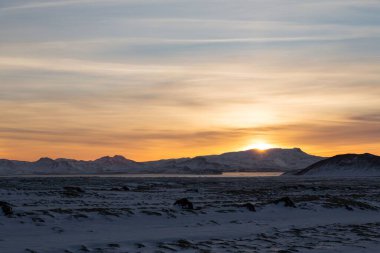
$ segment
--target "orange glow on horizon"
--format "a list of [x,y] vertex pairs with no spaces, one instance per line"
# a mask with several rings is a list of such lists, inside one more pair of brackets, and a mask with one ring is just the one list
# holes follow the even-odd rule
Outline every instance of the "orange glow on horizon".
[[263,151],[269,149],[273,148],[275,147],[271,144],[267,143],[263,141],[259,141],[261,142],[256,142],[245,147],[244,149],[246,150],[255,149]]
[[246,147],[242,142],[234,143],[229,143],[225,145],[206,145],[202,147],[195,145],[188,146],[180,145],[172,142],[172,146],[165,145],[165,143],[158,143],[157,146],[148,146],[139,148],[121,147],[94,146],[92,147],[80,145],[70,145],[58,144],[49,146],[41,144],[32,150],[29,148],[31,144],[25,141],[23,146],[10,146],[11,149],[0,150],[0,158],[18,160],[31,161],[35,161],[42,157],[59,158],[69,158],[81,160],[93,160],[105,156],[121,155],[129,159],[137,161],[150,161],[154,160],[197,156],[218,154],[243,150],[256,149],[265,152],[265,150],[272,148],[289,148],[296,147],[300,148],[305,152],[309,154],[327,157],[347,153],[363,153],[368,152],[379,156],[378,146],[372,145],[364,145],[359,148],[356,146],[340,146],[332,148],[327,146],[320,145],[316,146],[307,145],[303,143],[297,145],[295,144],[280,143],[272,144],[265,142],[254,142]]

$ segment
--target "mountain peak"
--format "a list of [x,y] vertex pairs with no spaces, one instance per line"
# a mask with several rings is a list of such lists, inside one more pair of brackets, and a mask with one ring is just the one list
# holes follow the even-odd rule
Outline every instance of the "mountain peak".
[[55,160],[48,157],[43,157],[41,158],[35,162],[39,163],[52,162],[56,161]]
[[112,156],[105,156],[100,158],[94,161],[97,162],[112,164],[121,164],[132,163],[136,163],[135,161],[128,159],[121,155],[116,155]]
[[113,159],[122,160],[127,160],[124,156],[120,155],[115,155],[111,158]]

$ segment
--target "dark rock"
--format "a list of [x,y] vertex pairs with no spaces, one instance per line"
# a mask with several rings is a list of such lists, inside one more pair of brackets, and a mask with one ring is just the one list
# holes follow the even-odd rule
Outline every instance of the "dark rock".
[[197,193],[200,191],[197,189],[188,189],[184,192],[192,192]]
[[30,249],[26,248],[28,249],[25,249],[26,252],[31,253],[37,253],[37,251]]
[[145,248],[145,245],[141,243],[135,243],[135,246],[140,249],[141,248]]
[[82,188],[75,186],[67,186],[63,187],[64,189],[64,190],[63,194],[68,197],[79,197],[83,192],[84,194],[84,190]]
[[35,222],[44,223],[45,221],[45,220],[39,217],[32,217],[32,221]]
[[111,188],[111,191],[130,191],[130,188],[127,186],[123,186],[119,188],[117,187]]
[[123,186],[122,189],[124,191],[130,191],[130,188],[127,186]]
[[75,186],[65,186],[64,189],[65,191],[76,192],[80,193],[84,193],[84,190],[82,188]]
[[278,189],[283,190],[302,190],[308,188],[304,185],[300,184],[296,185],[288,185],[282,186]]
[[294,202],[288,197],[284,197],[277,200],[275,200],[271,203],[278,204],[283,203],[285,207],[291,207],[296,208],[296,206]]
[[181,239],[177,241],[177,245],[181,248],[183,248],[183,249],[192,247],[192,243],[186,240],[182,239]]
[[146,184],[146,186],[142,185],[143,186],[136,186],[138,187],[134,190],[141,192],[148,191],[152,190],[152,187],[151,186],[147,186]]
[[4,215],[9,216],[13,215],[13,210],[10,204],[6,202],[2,201],[0,201],[0,206],[4,214]]
[[240,206],[248,209],[248,210],[252,212],[256,212],[256,210],[255,206],[251,203],[246,203]]
[[109,242],[108,247],[115,248],[120,248],[120,245],[117,243],[110,243]]
[[378,208],[367,203],[351,199],[347,199],[341,198],[334,196],[326,196],[326,201],[323,205],[323,207],[328,208],[344,208],[350,211],[353,211],[355,207],[356,208],[362,210],[374,210],[374,211],[378,210]]
[[80,250],[80,251],[85,252],[90,252],[90,251],[85,245],[81,245]]
[[345,208],[350,211],[351,211],[355,210],[351,207],[347,205],[345,205]]
[[176,205],[180,206],[184,209],[188,209],[192,210],[194,209],[193,204],[194,203],[190,202],[187,198],[183,198],[178,200],[173,204]]

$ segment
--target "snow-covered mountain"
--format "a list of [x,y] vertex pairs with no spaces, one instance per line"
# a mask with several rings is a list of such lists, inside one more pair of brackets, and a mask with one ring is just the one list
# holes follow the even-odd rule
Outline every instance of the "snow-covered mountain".
[[150,173],[180,173],[201,174],[215,174],[223,172],[228,171],[229,167],[225,165],[210,161],[206,158],[202,156],[192,158],[186,158],[165,160],[149,162],[143,163],[143,171]]
[[378,156],[366,153],[367,154],[348,154],[338,155],[318,162],[306,168],[296,172],[287,174],[293,175],[302,176],[328,176],[351,177],[380,176],[380,157]]
[[253,168],[258,169],[261,171],[286,171],[294,169],[301,169],[323,159],[321,157],[310,155],[297,148],[289,149],[273,148],[265,151],[253,149],[251,150],[236,152],[230,152],[219,155],[203,156],[209,161],[230,167],[230,171],[249,171]]
[[62,158],[58,159],[42,158],[34,162],[29,162],[6,160],[4,159],[0,160],[0,175],[37,174],[96,174],[119,173],[183,173],[210,174],[237,171],[243,172],[256,171],[287,171],[301,169],[323,159],[323,158],[307,154],[298,148],[290,149],[284,149],[277,148],[264,151],[252,149],[252,150],[225,153],[220,155],[216,155],[200,156],[192,158],[184,158],[163,160],[144,162],[138,162],[124,158],[123,156],[103,157],[93,161],[85,161]]

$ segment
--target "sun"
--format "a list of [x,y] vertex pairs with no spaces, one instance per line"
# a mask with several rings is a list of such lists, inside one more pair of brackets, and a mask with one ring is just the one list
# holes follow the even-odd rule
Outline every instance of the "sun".
[[244,149],[254,149],[263,150],[261,151],[265,150],[270,149],[274,147],[273,145],[265,142],[256,142],[254,143],[253,143],[245,147],[247,148]]

